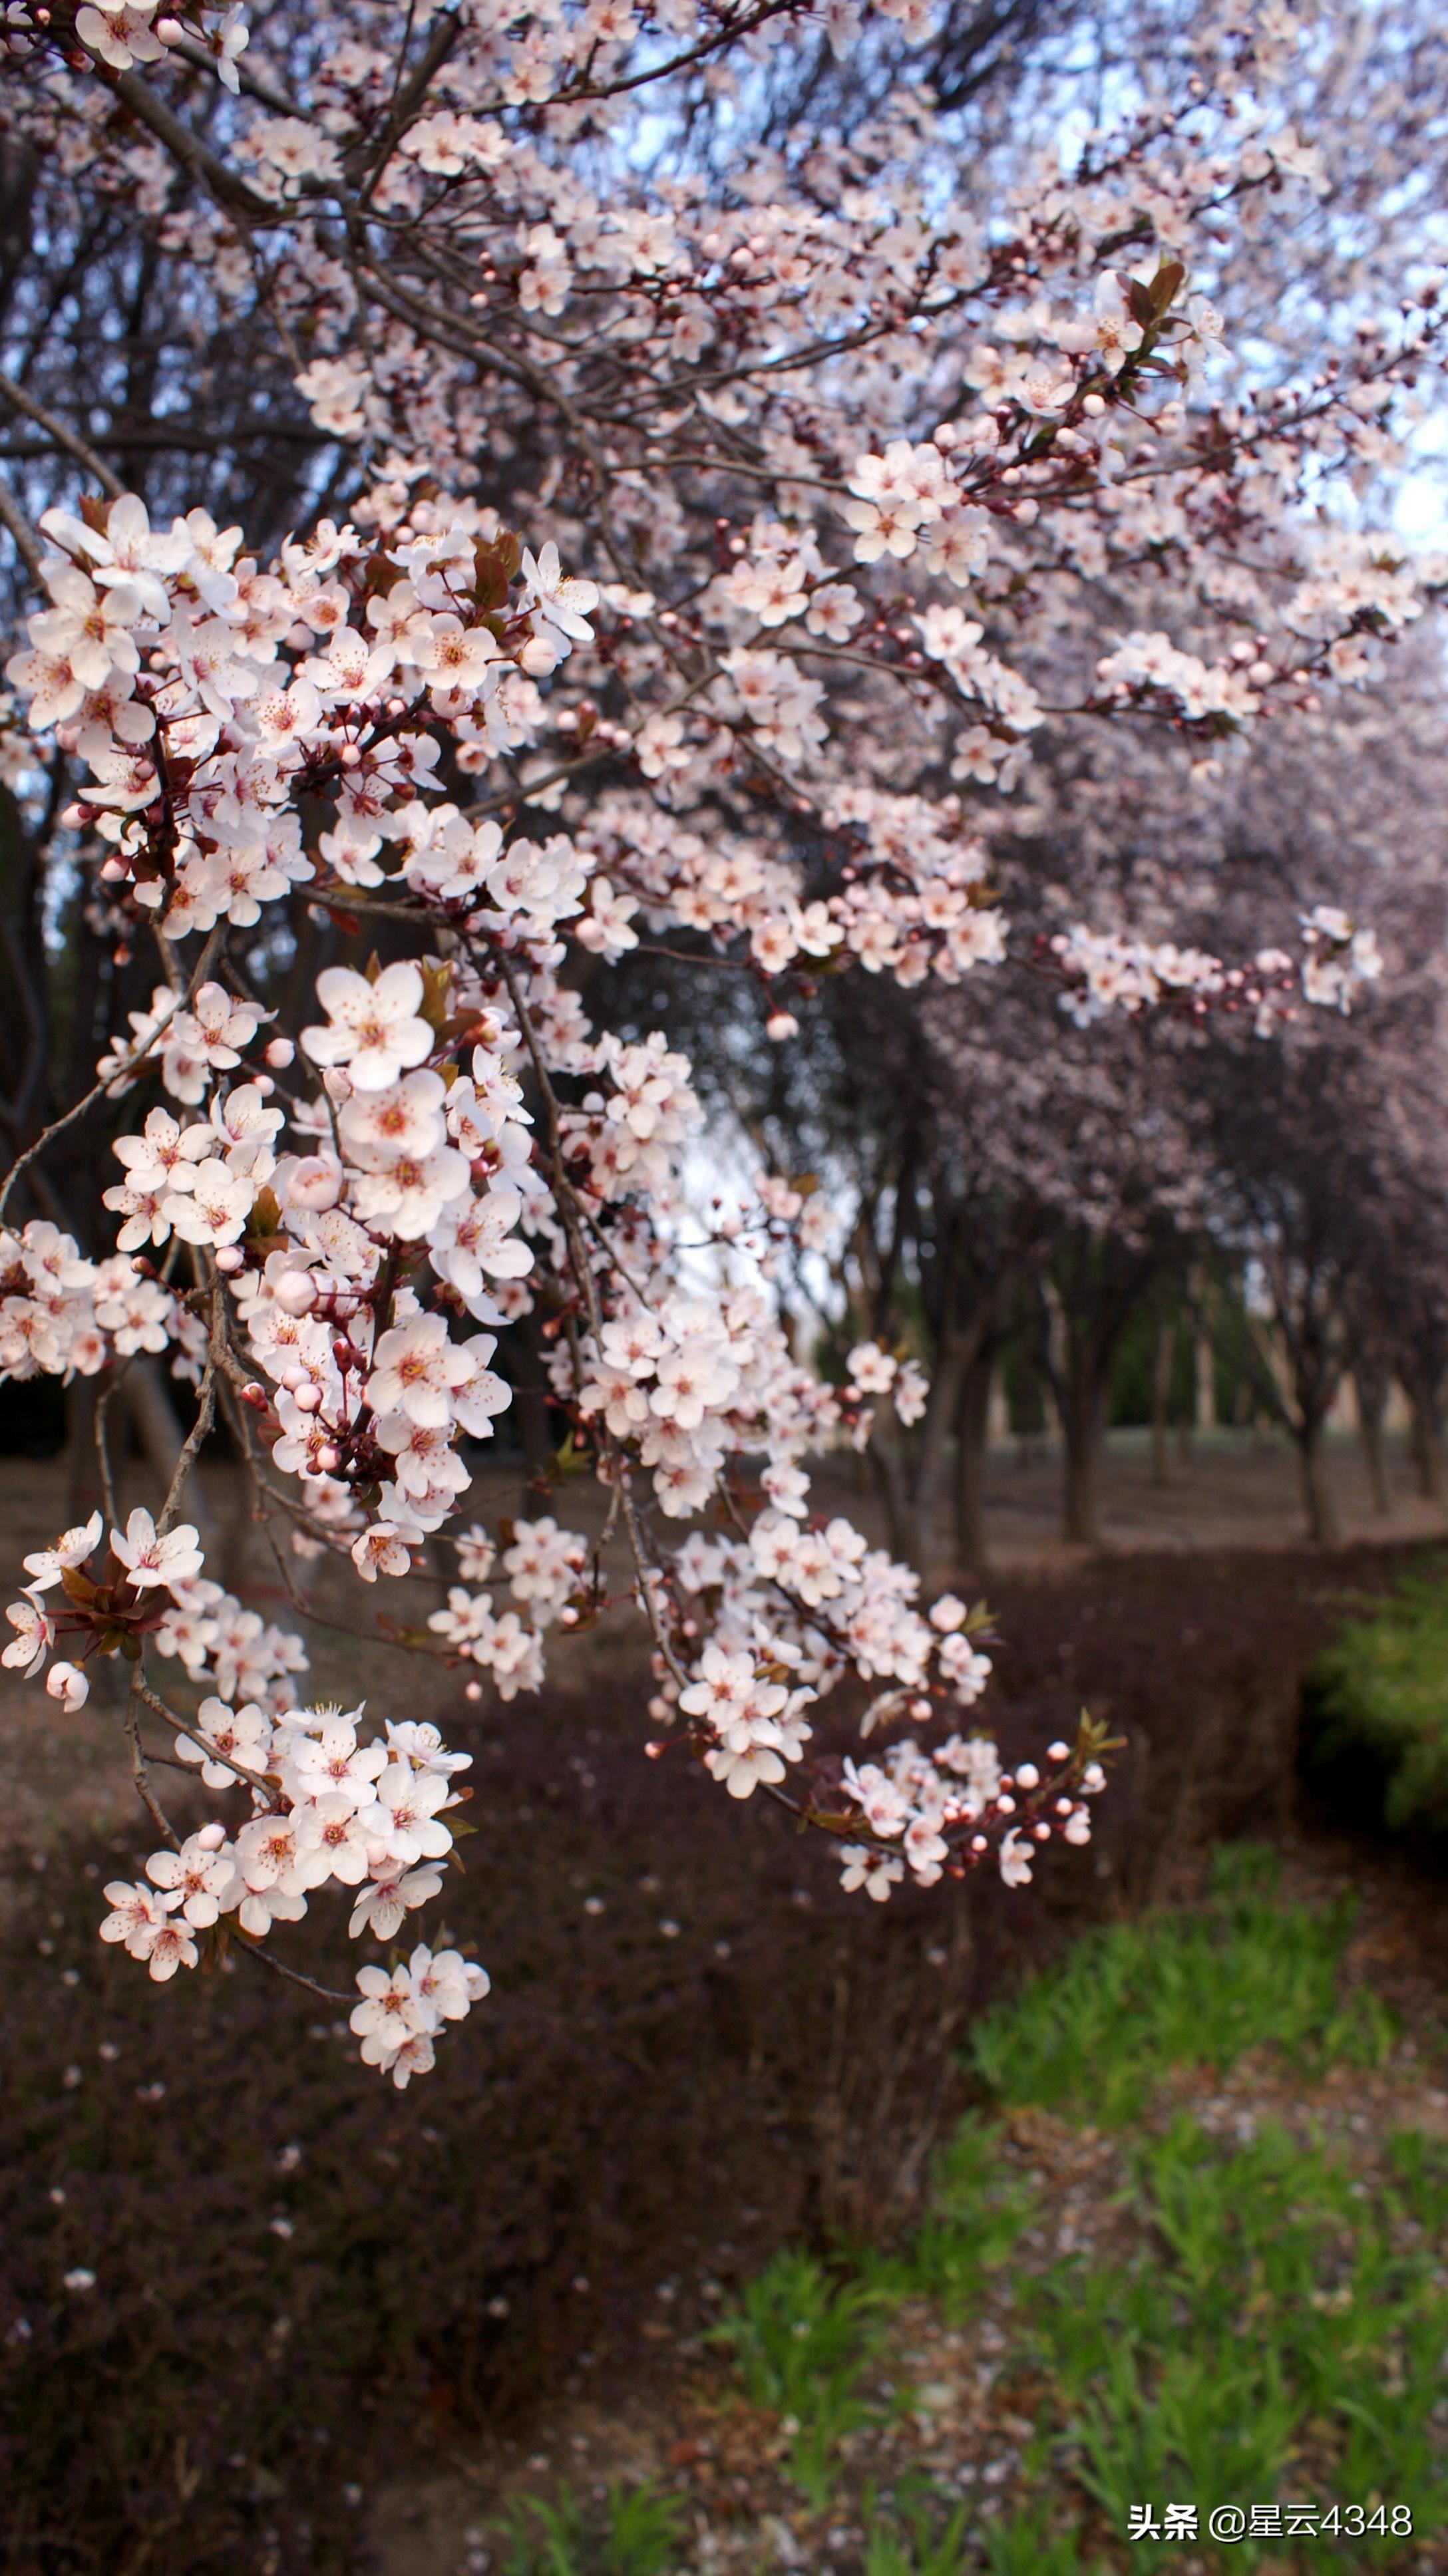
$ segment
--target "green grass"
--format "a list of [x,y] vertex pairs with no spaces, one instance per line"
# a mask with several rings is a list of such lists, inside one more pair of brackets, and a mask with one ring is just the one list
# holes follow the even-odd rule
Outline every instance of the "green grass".
[[[1437,2283],[1430,2237],[1411,2228],[1418,2207],[1441,2208],[1448,2179],[1417,2138],[1397,2142],[1397,2179],[1382,2190],[1363,2191],[1347,2162],[1272,2125],[1246,2146],[1232,2150],[1185,2116],[1134,2148],[1132,2203],[1141,2234],[1136,2254],[1120,2266],[1064,2261],[1031,2283],[1021,2347],[1049,2382],[1060,2434],[1076,2446],[1076,2480],[1120,2532],[1131,2504],[1170,2496],[1248,2505],[1317,2490],[1327,2498],[1411,2500],[1418,2534],[1448,2519],[1448,2474],[1432,2420],[1448,2326],[1448,2294]],[[1165,2569],[1179,2561],[1179,2548],[1136,2543],[1132,2564]],[[1330,2567],[1346,2563],[1330,2542],[1302,2547],[1304,2565]],[[1392,2543],[1358,2538],[1351,2551],[1362,2565],[1388,2554]],[[1296,2468],[1309,2427],[1319,2469],[1310,2482]],[[1252,2567],[1273,2552],[1243,2542],[1230,2564]]]
[[533,2497],[512,2505],[502,2525],[505,2576],[661,2576],[681,2558],[683,2515],[678,2500],[660,2491],[655,2482],[647,2478],[630,2488],[617,2481],[609,2487],[604,2516],[588,2519],[573,2492],[565,2483],[551,2503]]
[[1052,2528],[1052,2507],[1045,2503],[971,2527],[974,2519],[970,2505],[948,2506],[938,2494],[902,2495],[908,2481],[899,2482],[888,2515],[867,2499],[864,2514],[863,2576],[975,2576],[980,2569],[988,2576],[1099,2576],[1110,2576],[1100,2561],[1083,2559],[1077,2532]]
[[1083,2556],[1080,2536],[1074,2529],[1053,2528],[1052,2505],[1044,2504],[1022,2511],[987,2527],[984,2536],[984,2566],[990,2576],[1087,2576],[1087,2570],[1106,2572],[1093,2553],[1089,2560]]
[[1009,2261],[1020,2238],[1038,2211],[1038,2198],[1001,2168],[996,2124],[980,2113],[967,2116],[935,2165],[930,2208],[922,2224],[904,2247],[887,2253],[865,2248],[857,2258],[863,2279],[886,2298],[917,2297],[933,2301],[950,2327],[960,2324],[976,2309],[991,2280]]
[[[970,2057],[1001,2108],[969,2115],[935,2166],[929,2211],[905,2245],[825,2262],[800,2251],[776,2257],[717,2330],[743,2396],[780,2419],[789,2474],[809,2507],[822,2514],[848,2473],[845,2438],[889,2410],[871,2397],[896,2303],[926,2303],[947,2327],[965,2322],[1009,2272],[1007,2374],[1036,2425],[1009,2508],[992,2519],[913,2471],[896,2479],[888,2501],[857,2486],[853,2512],[864,2528],[863,2576],[1107,2576],[1118,2564],[1159,2576],[1195,2555],[1207,2569],[1333,2571],[1412,2563],[1423,2536],[1448,2525],[1448,2456],[1436,2417],[1448,2347],[1448,2277],[1436,2260],[1448,2226],[1448,2145],[1405,2130],[1390,2139],[1385,2167],[1360,2168],[1322,2136],[1268,2122],[1249,2138],[1227,2138],[1161,2101],[1162,2081],[1177,2067],[1229,2068],[1254,2047],[1305,2073],[1378,2063],[1391,2044],[1394,2020],[1375,1996],[1343,1983],[1351,1905],[1316,1910],[1282,1900],[1271,1854],[1243,1845],[1222,1853],[1206,1903],[1090,1936],[977,2028]],[[1030,2104],[1115,2129],[1126,2175],[1111,2252],[1045,2260],[1038,2230],[1050,2204],[1011,2170],[1005,2113]],[[1167,2503],[1408,2503],[1414,2512],[1413,2542],[1382,2536],[1257,2541],[1124,2543],[1131,2505]],[[556,2526],[557,2506],[508,2576],[580,2576],[578,2525]],[[607,2561],[615,2576],[662,2576],[658,2562]]]
[[750,2402],[776,2413],[790,2433],[790,2471],[809,2503],[821,2509],[833,2489],[833,2457],[841,2441],[877,2413],[862,2392],[862,2382],[884,2339],[884,2301],[878,2288],[863,2280],[841,2280],[808,2254],[788,2250],[777,2256],[746,2290],[740,2305],[711,2331],[711,2339],[732,2349],[737,2375]]
[[931,2515],[928,2504],[898,2500],[896,2514],[888,2520],[872,2511],[868,2515],[863,2560],[864,2576],[958,2576],[965,2563],[966,2532],[970,2509],[960,2504],[942,2518]]
[[1448,1571],[1439,1563],[1402,1577],[1379,1607],[1346,1625],[1310,1666],[1305,1693],[1314,1765],[1360,1796],[1365,1788],[1378,1796],[1383,1823],[1392,1829],[1415,1828],[1439,1835],[1448,1830]]
[[1200,1908],[1113,1926],[1083,1937],[1063,1962],[977,2024],[971,2051],[975,2068],[1003,2104],[1035,2104],[1112,2127],[1137,2116],[1172,2066],[1206,2065],[1226,2072],[1249,2050],[1270,2043],[1306,2072],[1336,2058],[1367,2066],[1381,2061],[1394,2036],[1394,2017],[1365,1989],[1341,1993],[1341,1962],[1354,1917],[1350,1900],[1323,1911],[1283,1903],[1276,1897],[1272,1855],[1250,1845],[1227,1847],[1219,1857],[1211,1902]]

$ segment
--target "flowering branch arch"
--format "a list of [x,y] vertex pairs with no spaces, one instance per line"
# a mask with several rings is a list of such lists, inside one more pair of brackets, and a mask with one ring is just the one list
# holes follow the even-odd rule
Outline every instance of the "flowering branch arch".
[[[61,1123],[135,1095],[109,1188],[116,1248],[96,1260],[43,1214],[0,1236],[0,1367],[112,1381],[135,1353],[164,1353],[197,1390],[197,1417],[160,1513],[106,1511],[30,1556],[5,1658],[74,1709],[97,1656],[124,1658],[135,1783],[164,1844],[101,1927],[164,1980],[223,1935],[258,1948],[329,1886],[345,1893],[352,1936],[391,1943],[444,1885],[467,1763],[431,1726],[306,1705],[304,1647],[207,1577],[184,1478],[221,1416],[279,1541],[348,1558],[364,1584],[404,1575],[465,1504],[464,1439],[486,1440],[509,1399],[496,1341],[527,1314],[544,1337],[553,1399],[607,1498],[599,1540],[539,1520],[452,1536],[458,1579],[414,1643],[512,1695],[542,1682],[546,1644],[609,1606],[605,1550],[617,1539],[654,1654],[653,1725],[739,1800],[761,1791],[838,1840],[845,1886],[877,1898],[990,1862],[1017,1885],[1052,1838],[1083,1843],[1104,1777],[1098,1728],[1008,1773],[970,1716],[988,1681],[982,1619],[811,1506],[807,1458],[925,1402],[918,1370],[866,1342],[835,1389],[798,1363],[769,1284],[774,1246],[827,1241],[824,1200],[766,1172],[697,1239],[686,1164],[702,1118],[688,1062],[659,1030],[627,1041],[586,1016],[577,972],[680,937],[756,978],[784,1043],[820,976],[849,969],[953,987],[1008,954],[979,818],[984,791],[1008,792],[1053,724],[1154,719],[1205,745],[1365,670],[1436,578],[1363,535],[1314,536],[1296,503],[1325,466],[1357,468],[1438,331],[1432,294],[1320,379],[1255,406],[1211,391],[1219,317],[1189,286],[1188,253],[1256,190],[1314,178],[1313,156],[1265,109],[1237,147],[1157,113],[983,222],[940,187],[941,136],[899,101],[875,137],[779,205],[670,178],[602,202],[568,167],[635,82],[685,84],[799,13],[587,8],[495,26],[483,9],[412,10],[422,51],[385,57],[351,33],[298,108],[284,52],[253,73],[242,13],[109,0],[75,11],[16,0],[6,36],[33,132],[84,139],[93,186],[152,190],[162,239],[218,309],[248,290],[271,318],[346,499],[262,562],[199,505],[162,524],[73,436],[58,443],[103,490],[7,523],[43,604],[9,663],[17,783],[34,774],[20,723],[89,775],[59,821],[120,951],[154,946],[162,980]],[[1055,950],[1076,1013],[1241,995],[1268,1019],[1299,970],[1278,950],[1244,966],[1076,926]],[[361,2054],[404,2086],[487,1986],[477,1967],[419,1942],[405,1962],[358,1972]],[[267,923],[307,914],[354,943],[293,1029],[276,1026],[249,962]],[[1369,930],[1325,912],[1308,926],[1307,997],[1344,1004],[1378,966]],[[810,1710],[846,1678],[866,1684],[878,1758],[813,1759]],[[185,1836],[168,1823],[149,1765],[159,1731],[227,1812]],[[1166,560],[1192,603],[1187,643],[1112,614]],[[508,516],[474,493],[476,451],[536,438],[541,488],[513,484]],[[1064,700],[1040,694],[1063,617],[1087,642]],[[1260,68],[1240,28],[1218,39],[1218,100]],[[19,1154],[5,1194],[34,1175],[60,1125]],[[163,1660],[180,1665],[195,1708],[159,1686]],[[398,955],[361,962],[380,924]]]

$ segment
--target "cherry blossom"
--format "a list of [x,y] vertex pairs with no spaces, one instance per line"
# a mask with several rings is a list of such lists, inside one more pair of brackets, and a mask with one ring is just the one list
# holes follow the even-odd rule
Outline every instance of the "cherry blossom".
[[[914,55],[929,13],[875,12],[868,36],[893,69],[868,126],[782,113],[757,172],[720,143],[722,112],[768,122],[813,37],[793,6],[773,17],[457,11],[416,72],[410,11],[318,22],[119,0],[52,14],[16,0],[5,27],[17,134],[67,238],[104,239],[122,214],[177,288],[184,347],[249,349],[306,467],[219,527],[180,448],[145,505],[70,431],[35,528],[15,501],[16,614],[0,743],[24,806],[126,988],[86,1089],[28,1137],[10,1181],[30,1210],[0,1235],[0,1372],[115,1386],[138,1360],[165,1361],[195,1395],[194,1457],[220,1418],[290,1580],[329,1555],[378,1595],[451,1546],[458,1578],[406,1644],[503,1701],[537,1690],[571,1630],[632,1609],[648,1638],[652,1751],[834,1837],[846,1887],[873,1902],[989,1864],[1018,1886],[1053,1840],[1088,1840],[1100,1730],[1007,1773],[989,1736],[951,1732],[989,1686],[986,1618],[814,1502],[815,1459],[931,1432],[932,1388],[908,1340],[866,1315],[833,1384],[795,1349],[780,1272],[825,1255],[843,1217],[828,1188],[762,1173],[735,1206],[669,1007],[614,1006],[627,964],[719,968],[785,1061],[825,988],[925,998],[966,1025],[979,996],[1031,968],[1065,1046],[1149,1015],[1190,1028],[1244,1003],[1265,1036],[1297,1001],[1339,1024],[1385,980],[1376,930],[1331,893],[1254,930],[1240,958],[1093,907],[1083,866],[1032,946],[997,864],[1012,813],[1027,836],[1090,739],[1156,734],[1208,763],[1375,682],[1426,625],[1444,570],[1370,524],[1439,346],[1442,285],[1355,245],[1351,288],[1307,221],[1346,147],[1304,141],[1295,23],[1276,5],[1210,15],[1112,134],[974,164]],[[159,1980],[345,1901],[351,1938],[387,1945],[447,1887],[463,1764],[426,1722],[302,1704],[303,1640],[212,1581],[183,1502],[188,1455],[159,1510],[96,1518],[30,1554],[3,1661],[76,1708],[98,1658],[121,1657],[138,1775],[159,1740],[227,1809],[108,1895],[102,1930]],[[480,1520],[469,1448],[540,1379],[561,1441],[553,1471],[590,1470],[606,1499],[607,1545],[555,1519]],[[365,2061],[404,2088],[488,1986],[481,1968],[419,1942],[406,1965],[362,1967],[350,2022]],[[112,1120],[101,1231],[63,1232],[46,1160],[97,1111]],[[860,1757],[820,1751],[816,1710],[836,1693],[856,1712]],[[1277,228],[1323,270],[1282,296],[1262,238]],[[1353,166],[1357,196],[1401,248],[1391,190]],[[1293,336],[1308,303],[1339,342],[1326,359]]]
[[125,1532],[111,1532],[111,1549],[133,1585],[140,1590],[162,1585],[169,1588],[199,1573],[203,1560],[195,1527],[185,1523],[162,1535],[149,1512],[138,1506],[129,1516]]
[[424,990],[418,968],[405,962],[384,969],[374,984],[346,968],[328,968],[318,980],[318,998],[329,1015],[330,1025],[304,1029],[301,1042],[308,1055],[320,1065],[345,1065],[358,1091],[380,1093],[396,1083],[405,1069],[421,1062],[431,1050],[431,1033],[417,1014]]

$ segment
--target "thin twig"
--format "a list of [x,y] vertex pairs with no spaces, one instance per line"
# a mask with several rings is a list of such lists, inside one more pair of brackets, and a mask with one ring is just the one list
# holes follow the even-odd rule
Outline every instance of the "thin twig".
[[253,1771],[230,1755],[220,1756],[213,1742],[180,1717],[149,1687],[138,1673],[132,1684],[132,1696],[141,1700],[162,1721],[206,1753],[208,1757],[223,1762],[226,1769],[265,1798],[270,1808],[276,1794],[276,1782]]
[[[581,1221],[583,1213],[564,1166],[559,1105],[512,961],[499,950],[496,961],[516,1011],[543,1100],[554,1194],[562,1220],[575,1280],[584,1303],[595,1340],[601,1344],[602,1320],[594,1274],[584,1246]],[[652,1636],[671,1676],[683,1688],[689,1680],[663,1624],[654,1595],[657,1572],[649,1558],[629,1480],[629,1461],[604,1424],[600,1422],[600,1443],[609,1462],[629,1540],[641,1600]]]
[[120,1519],[109,1453],[107,1430],[109,1406],[120,1382],[118,1377],[97,1396],[94,1432],[103,1502],[109,1523],[114,1528]]
[[42,549],[28,521],[4,485],[0,482],[0,521],[10,534],[18,555],[37,584],[41,581]]
[[125,489],[122,483],[82,437],[46,409],[4,372],[0,370],[0,397],[40,428],[89,472],[112,499],[119,499]]
[[159,1829],[173,1848],[179,1849],[181,1839],[151,1790],[140,1732],[138,1699],[152,1700],[137,1665],[134,1669],[127,1703],[125,1730],[130,1750],[133,1781],[138,1795]]
[[355,2008],[358,1995],[328,1989],[304,1973],[287,1965],[252,1940],[237,1941],[236,1954],[252,1959],[329,2003]]
[[[162,1040],[166,1028],[172,1027],[176,1015],[173,1011],[159,1029],[133,1046],[128,1057],[97,1081],[81,1099],[48,1126],[13,1163],[0,1190],[0,1220],[3,1215],[11,1192],[19,1176],[43,1154],[57,1137],[142,1066]],[[211,935],[196,964],[184,995],[178,991],[178,1010],[190,1002],[208,972],[221,934],[219,926]]]
[[218,1346],[224,1334],[221,1281],[214,1279],[212,1287],[211,1344],[200,1387],[196,1419],[181,1448],[156,1526],[157,1536],[164,1536],[176,1521],[186,1480],[214,1421],[216,1380],[220,1359]]

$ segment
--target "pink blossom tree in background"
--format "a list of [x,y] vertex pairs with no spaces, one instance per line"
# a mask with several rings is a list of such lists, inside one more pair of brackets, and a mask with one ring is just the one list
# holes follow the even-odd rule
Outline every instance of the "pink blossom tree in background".
[[[1179,935],[1239,939],[1269,906],[1301,925],[1315,952],[1304,977],[1306,998],[1330,1008],[1259,1006],[1154,1028],[1140,1011],[1136,1023],[1152,1054],[1160,1108],[1174,1094],[1186,1154],[1161,1166],[1163,1188],[1178,1191],[1172,1221],[1210,1257],[1248,1263],[1287,1362],[1286,1373],[1254,1336],[1244,1346],[1259,1409],[1287,1429],[1300,1455],[1307,1534],[1329,1540],[1337,1529],[1321,1440],[1328,1412],[1351,1373],[1380,1504],[1384,1496],[1379,1425],[1391,1375],[1415,1395],[1417,1455],[1430,1457],[1432,1405],[1441,1370],[1435,1323],[1444,1168],[1443,926],[1448,877],[1440,636],[1427,625],[1395,663],[1390,687],[1367,685],[1201,760],[1158,737],[1112,762],[1095,749],[1081,762],[1045,766],[1018,819],[1042,835],[1048,868],[1069,842],[1082,876],[1095,871],[1094,918],[1113,925],[1107,953],[1119,955],[1126,924],[1176,923]],[[1264,1050],[1253,1037],[1270,1020],[1275,1042]]]
[[[306,1648],[208,1573],[186,1477],[222,1422],[303,1616],[318,1551],[382,1590],[442,1543],[456,1574],[421,1643],[505,1698],[541,1684],[549,1641],[631,1602],[651,1640],[653,1750],[700,1762],[729,1796],[767,1795],[839,1840],[845,1884],[876,1897],[990,1862],[1017,1885],[1052,1838],[1087,1840],[1098,1732],[1007,1773],[972,1715],[990,1671],[966,1606],[810,1503],[809,1459],[889,1408],[907,1432],[931,1396],[878,1321],[831,1384],[797,1358],[771,1278],[783,1259],[826,1251],[839,1211],[774,1168],[701,1193],[701,1097],[674,1030],[610,1008],[632,960],[758,996],[766,1040],[787,1048],[835,979],[887,985],[968,1056],[974,994],[1035,971],[1047,1007],[1026,1006],[1043,1093],[1076,1102],[1085,1197],[1129,1120],[1134,1145],[1098,1193],[1141,1232],[1175,1143],[1139,1178],[1138,1140],[1175,1129],[1177,1092],[1097,1022],[1150,1009],[1254,1026],[1351,997],[1378,963],[1368,930],[1325,893],[1304,934],[1273,888],[1236,946],[1093,910],[1101,870],[1065,846],[1056,894],[1000,902],[991,859],[1009,803],[1092,743],[1162,735],[1206,763],[1380,678],[1439,575],[1375,525],[1436,382],[1440,288],[1430,224],[1391,156],[1422,144],[1411,108],[1341,117],[1365,21],[1304,31],[1280,8],[1136,24],[1151,72],[1107,71],[1049,11],[1019,13],[1027,57],[921,9],[565,5],[544,18],[478,5],[240,10],[14,0],[5,20],[5,483],[15,622],[5,721],[11,979],[0,1364],[93,1389],[99,1506],[26,1563],[5,1660],[73,1710],[97,1657],[123,1657],[135,1782],[159,1838],[145,1881],[112,1885],[102,1931],[164,1980],[221,1937],[295,1975],[270,1939],[320,1895],[345,1904],[352,1937],[390,1951],[445,1884],[465,1763],[429,1724],[309,1704]],[[607,1501],[601,1538],[536,1522],[467,1527],[468,1459],[508,1405],[519,1346],[546,1365],[553,1409]],[[361,2055],[404,2086],[487,1986],[480,1968],[422,1941],[357,1975]],[[191,1420],[159,1512],[118,1512],[107,1432],[111,1393],[147,1358],[191,1388]],[[152,1761],[162,1747],[214,1793],[215,1819],[184,1834],[167,1820]],[[860,1758],[812,1755],[812,1710],[842,1684],[864,1701]],[[1019,1082],[1012,1152],[1030,1157],[1029,1084]]]
[[[1284,1189],[1298,1148],[1292,1083],[1305,1087],[1302,1137],[1338,1252],[1321,1284],[1330,1368],[1305,1414],[1255,1327],[1242,1348],[1254,1408],[1298,1437],[1313,1416],[1310,1533],[1332,1532],[1320,1418],[1350,1370],[1381,1492],[1380,1419],[1392,1375],[1430,1406],[1438,1382],[1443,1036],[1439,1006],[1447,801],[1438,638],[1425,624],[1392,664],[1391,686],[1333,695],[1320,710],[1207,747],[1164,730],[1077,732],[1047,747],[990,822],[991,874],[1030,970],[963,986],[828,983],[799,1043],[741,1061],[734,1021],[690,1033],[703,1086],[761,1139],[777,1172],[825,1175],[835,1218],[823,1306],[818,1260],[797,1266],[790,1291],[843,1353],[862,1332],[913,1353],[931,1382],[918,1425],[878,1420],[870,1452],[895,1547],[921,1570],[979,1577],[987,1560],[982,1495],[989,1381],[1004,1352],[1046,1382],[1063,1429],[1064,1535],[1097,1541],[1102,1440],[1123,1337],[1149,1302],[1163,1315],[1201,1298],[1201,1278],[1252,1274],[1252,1306],[1298,1277],[1261,1191]],[[1314,946],[1308,985],[1331,1010],[1287,998],[1269,978],[1227,986],[1207,1015],[1172,1004],[1170,933],[1190,949],[1214,938],[1241,954],[1262,917],[1304,927]],[[1060,938],[1092,958],[1093,985],[1059,987]],[[1062,933],[1053,926],[1078,902],[1099,928]],[[1291,1302],[1272,1322],[1288,1346],[1301,1342]]]

